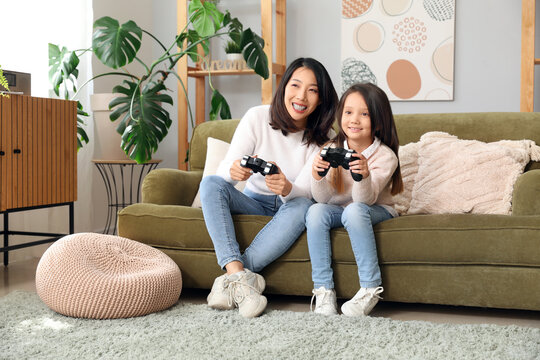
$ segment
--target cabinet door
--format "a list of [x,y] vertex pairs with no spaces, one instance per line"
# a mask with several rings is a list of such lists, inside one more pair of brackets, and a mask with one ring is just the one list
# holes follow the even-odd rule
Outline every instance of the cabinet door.
[[77,147],[76,128],[76,102],[57,99],[46,99],[12,94],[9,98],[0,98],[0,150],[4,155],[0,157],[0,210],[66,203],[75,201],[77,197],[76,156]]
[[9,165],[11,157],[9,150],[11,147],[10,143],[11,135],[11,103],[9,98],[0,96],[0,211],[3,211],[7,209],[8,195],[8,177],[10,174],[10,169]]
[[33,98],[31,108],[29,107],[26,113],[31,116],[33,129],[27,132],[29,139],[27,145],[27,152],[31,156],[22,158],[24,166],[30,174],[27,190],[31,193],[30,206],[57,204],[75,201],[77,197],[76,176],[76,154],[77,150],[76,127],[76,102],[57,99],[51,99]]

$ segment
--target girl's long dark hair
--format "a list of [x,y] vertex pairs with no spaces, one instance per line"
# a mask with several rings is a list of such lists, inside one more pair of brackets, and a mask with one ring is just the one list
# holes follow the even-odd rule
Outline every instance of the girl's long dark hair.
[[[332,142],[338,147],[343,147],[344,143],[347,137],[342,127],[341,120],[346,98],[352,93],[359,93],[364,98],[370,115],[372,136],[378,138],[386,145],[393,150],[397,158],[399,147],[399,142],[391,106],[386,93],[376,85],[369,83],[358,83],[351,86],[342,96],[339,102],[336,112],[337,120],[339,128],[339,132]],[[400,170],[399,157],[398,159],[398,165],[392,176],[392,181],[391,194],[395,195],[403,191],[403,183]],[[331,177],[331,182],[334,188],[341,192],[343,188],[343,183],[340,175],[341,171],[332,171],[335,175]]]
[[328,72],[322,64],[313,58],[298,58],[291,63],[287,68],[277,88],[271,103],[270,113],[271,119],[270,124],[272,128],[281,130],[285,136],[290,132],[295,132],[300,130],[295,125],[286,108],[284,100],[285,89],[295,70],[301,67],[305,67],[313,71],[317,82],[320,103],[317,107],[308,117],[303,140],[308,145],[314,144],[321,146],[329,140],[328,133],[332,126],[335,119],[335,111],[338,101],[338,97]]

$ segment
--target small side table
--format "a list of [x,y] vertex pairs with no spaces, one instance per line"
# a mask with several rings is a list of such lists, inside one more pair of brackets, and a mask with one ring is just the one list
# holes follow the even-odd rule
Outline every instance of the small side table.
[[107,194],[108,204],[107,218],[104,230],[104,234],[116,234],[116,215],[118,211],[131,204],[140,202],[140,189],[143,179],[149,172],[157,167],[161,160],[152,160],[143,164],[139,164],[131,160],[95,160],[91,160],[96,166],[104,182]]

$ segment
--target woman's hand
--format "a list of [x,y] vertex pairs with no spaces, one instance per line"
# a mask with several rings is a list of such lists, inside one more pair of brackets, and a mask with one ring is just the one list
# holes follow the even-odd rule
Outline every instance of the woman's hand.
[[316,180],[321,180],[323,177],[318,174],[318,172],[324,171],[329,168],[330,164],[329,162],[323,160],[319,153],[319,154],[314,157],[312,168],[312,177]]
[[244,167],[241,166],[240,163],[241,160],[237,160],[235,161],[234,161],[230,169],[230,175],[232,180],[239,181],[243,181],[249,179],[249,177],[254,173],[251,169]]
[[[265,177],[265,181],[268,188],[277,195],[286,196],[291,192],[292,188],[292,184],[281,171],[278,166],[278,174],[266,175]],[[273,164],[277,166],[274,162],[270,162]]]
[[350,170],[354,173],[361,174],[364,179],[368,177],[369,177],[370,174],[367,159],[361,154],[354,153],[352,156],[358,158],[358,160],[350,161],[349,166]]

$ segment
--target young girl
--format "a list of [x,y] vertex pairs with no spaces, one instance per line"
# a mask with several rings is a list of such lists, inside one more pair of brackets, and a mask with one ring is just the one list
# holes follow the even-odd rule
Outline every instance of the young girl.
[[[216,278],[207,300],[210,307],[217,309],[232,309],[238,306],[240,315],[247,317],[256,317],[264,311],[268,300],[261,294],[265,287],[265,282],[262,276],[256,273],[287,251],[305,229],[305,215],[311,204],[310,177],[297,178],[304,166],[308,174],[313,159],[320,146],[330,139],[338,97],[330,77],[323,65],[311,58],[299,58],[292,62],[286,70],[270,105],[264,105],[251,108],[241,120],[234,134],[228,153],[220,165],[215,176],[208,176],[203,179],[200,186],[202,209],[208,232],[213,242],[219,266],[226,270],[226,274]],[[273,216],[272,220],[259,232],[250,245],[242,254],[235,236],[232,214],[244,214]],[[265,161],[275,163],[280,173],[264,176],[240,165],[244,155],[257,156]],[[234,188],[235,182],[248,180],[242,193]]]
[[403,187],[398,158],[398,138],[389,101],[385,93],[375,85],[369,83],[352,85],[343,95],[338,105],[337,114],[339,126],[339,133],[329,144],[334,147],[356,150],[355,159],[349,163],[350,171],[362,175],[362,181],[354,181],[349,170],[339,167],[330,169],[325,177],[318,175],[331,165],[319,156],[315,157],[311,168],[313,197],[318,203],[310,207],[306,216],[306,222],[309,250],[312,266],[313,293],[316,300],[315,312],[327,315],[337,314],[337,305],[331,265],[331,252],[330,229],[343,226],[348,232],[358,269],[360,289],[352,299],[344,303],[341,309],[343,314],[349,316],[367,315],[377,303],[383,290],[373,229],[373,225],[398,215],[392,206],[392,195],[401,192]]

